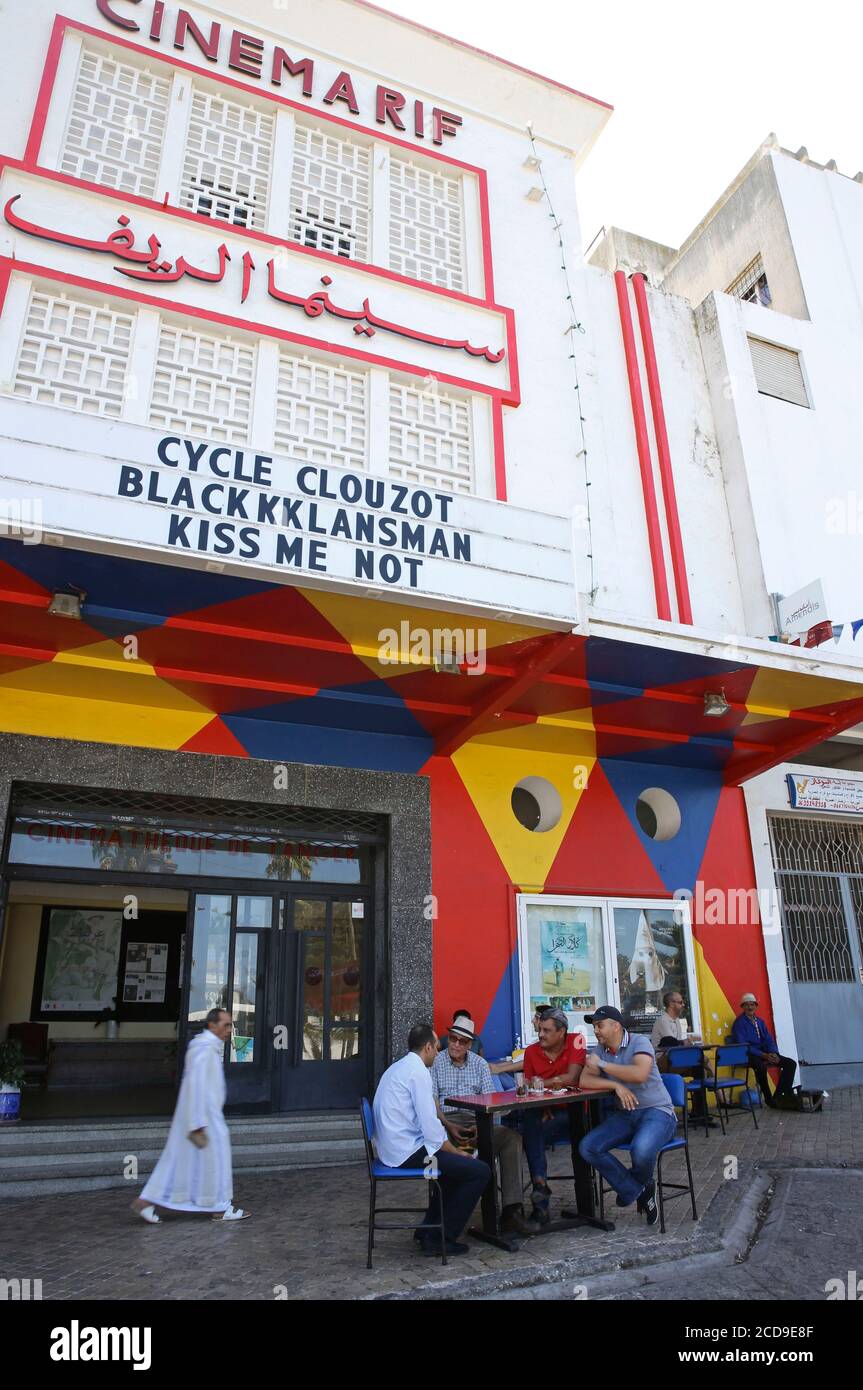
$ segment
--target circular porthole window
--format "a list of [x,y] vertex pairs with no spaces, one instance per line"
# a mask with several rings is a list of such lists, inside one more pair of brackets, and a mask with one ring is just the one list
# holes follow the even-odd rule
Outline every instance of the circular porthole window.
[[554,828],[559,822],[563,813],[563,804],[559,793],[552,783],[542,777],[530,776],[521,780],[513,789],[511,796],[511,804],[514,815],[521,825],[530,831],[545,832]]
[[636,818],[641,829],[649,838],[659,841],[666,841],[675,837],[681,827],[681,813],[679,805],[673,796],[662,788],[652,787],[641,792],[636,803]]

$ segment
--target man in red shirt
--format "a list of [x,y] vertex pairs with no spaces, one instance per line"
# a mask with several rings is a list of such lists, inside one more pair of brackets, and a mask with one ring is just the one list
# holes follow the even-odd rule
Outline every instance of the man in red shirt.
[[[532,1078],[541,1078],[549,1091],[577,1087],[586,1056],[586,1045],[580,1035],[569,1033],[567,1015],[560,1009],[551,1009],[539,1023],[539,1042],[529,1045],[524,1054],[524,1080],[529,1085]],[[550,1190],[547,1181],[546,1145],[553,1140],[569,1137],[569,1120],[564,1107],[547,1119],[543,1119],[543,1112],[538,1108],[525,1111],[523,1117],[523,1146],[528,1162],[532,1183],[533,1217],[543,1225],[549,1221]]]

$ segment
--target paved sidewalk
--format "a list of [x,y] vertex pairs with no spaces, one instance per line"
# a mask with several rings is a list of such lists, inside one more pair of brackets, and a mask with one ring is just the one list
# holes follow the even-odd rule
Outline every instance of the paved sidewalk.
[[[691,1143],[699,1215],[707,1214],[713,1197],[723,1194],[705,1220],[693,1223],[686,1197],[670,1205],[667,1235],[649,1232],[633,1209],[614,1213],[617,1225],[613,1234],[583,1229],[528,1240],[512,1255],[471,1240],[471,1254],[442,1264],[417,1253],[409,1231],[379,1234],[373,1271],[365,1269],[368,1181],[364,1165],[241,1178],[234,1198],[253,1212],[253,1220],[225,1228],[200,1217],[169,1216],[160,1227],[148,1227],[127,1209],[138,1188],[5,1202],[0,1207],[0,1278],[42,1279],[43,1299],[326,1299],[471,1297],[567,1277],[574,1279],[630,1269],[616,1293],[633,1297],[646,1280],[642,1268],[720,1250],[723,1230],[738,1215],[759,1165],[786,1167],[863,1167],[863,1088],[835,1092],[820,1114],[760,1111],[758,1133],[746,1113],[734,1117],[725,1140],[719,1130],[693,1132]],[[568,1149],[557,1148],[550,1156],[550,1175],[571,1173]],[[384,1200],[398,1204],[419,1189],[400,1185],[397,1196],[384,1189]],[[571,1184],[557,1184],[555,1206],[572,1202]]]

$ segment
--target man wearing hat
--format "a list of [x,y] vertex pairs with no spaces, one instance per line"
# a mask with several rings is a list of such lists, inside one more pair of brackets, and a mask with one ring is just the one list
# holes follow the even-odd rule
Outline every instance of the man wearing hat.
[[[432,1083],[439,1117],[452,1143],[457,1147],[466,1145],[471,1148],[476,1134],[476,1118],[471,1112],[460,1111],[454,1106],[444,1106],[443,1102],[446,1097],[493,1094],[497,1089],[488,1062],[471,1049],[475,1038],[475,1025],[468,1014],[456,1015],[447,1032],[446,1047],[439,1052],[432,1066]],[[522,1204],[521,1139],[513,1129],[496,1125],[493,1130],[494,1153],[500,1164],[501,1186],[501,1230],[526,1235],[535,1234],[539,1228],[538,1224],[525,1217]]]
[[[676,1113],[657,1067],[653,1046],[646,1036],[629,1032],[619,1011],[612,1006],[604,1005],[585,1017],[585,1022],[593,1025],[598,1045],[596,1052],[588,1054],[579,1084],[585,1089],[612,1092],[616,1098],[616,1106],[604,1121],[581,1140],[579,1150],[583,1158],[600,1173],[617,1193],[617,1205],[624,1208],[637,1201],[638,1211],[646,1216],[648,1226],[654,1226],[659,1218],[654,1177],[655,1162],[659,1150],[675,1136],[677,1122]],[[630,1143],[631,1167],[627,1168],[610,1152],[624,1143]]]
[[[794,1060],[780,1055],[776,1042],[763,1019],[757,1016],[758,1001],[754,993],[748,992],[742,995],[740,1003],[741,1013],[734,1022],[729,1035],[729,1042],[748,1046],[750,1063],[756,1076],[766,1106],[777,1109],[777,1102],[791,1095],[797,1064]],[[771,1093],[768,1072],[769,1067],[778,1067],[780,1071],[780,1081],[775,1094]]]

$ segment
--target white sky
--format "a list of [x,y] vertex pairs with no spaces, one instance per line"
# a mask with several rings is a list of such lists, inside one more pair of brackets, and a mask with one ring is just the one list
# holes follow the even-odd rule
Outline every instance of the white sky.
[[578,177],[583,242],[587,244],[602,225],[617,225],[677,248],[772,130],[791,151],[805,144],[813,161],[836,159],[840,172],[852,176],[863,167],[863,118],[861,60],[863,49],[863,4],[857,0],[668,0],[655,4],[625,0],[527,0],[378,0],[381,6],[511,60],[612,104],[615,110]]

